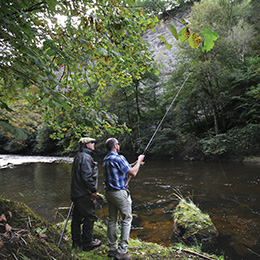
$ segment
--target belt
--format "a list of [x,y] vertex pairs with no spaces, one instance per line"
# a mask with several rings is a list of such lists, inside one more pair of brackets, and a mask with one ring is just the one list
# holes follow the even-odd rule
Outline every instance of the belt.
[[109,187],[107,190],[108,191],[120,191],[122,189],[116,189],[110,186]]
[[129,196],[130,192],[128,189],[117,189],[110,187],[105,191],[113,191],[114,192],[124,190],[128,193]]

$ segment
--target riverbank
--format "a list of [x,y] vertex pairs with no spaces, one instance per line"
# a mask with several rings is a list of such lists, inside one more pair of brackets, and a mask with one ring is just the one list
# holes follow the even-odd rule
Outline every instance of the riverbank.
[[[0,169],[9,168],[7,167],[11,168],[15,166],[16,165],[20,165],[24,164],[41,162],[44,163],[72,163],[73,161],[73,157],[52,156],[30,156],[24,155],[26,156],[21,155],[5,154],[0,154]],[[249,157],[244,158],[243,163],[245,163],[260,164],[260,157],[253,156],[249,156]]]
[[253,163],[260,164],[260,157],[252,156],[244,158],[243,163]]
[[30,156],[16,155],[0,154],[0,169],[7,168],[7,167],[11,168],[17,165],[32,163],[42,162],[43,163],[65,163],[63,162],[71,163],[73,162],[73,158],[69,157],[65,157],[45,156]]
[[[106,225],[101,222],[95,223],[94,236],[99,239],[104,242],[100,247],[89,252],[83,252],[79,250],[71,250],[70,225],[68,225],[59,248],[57,247],[60,236],[64,226],[64,222],[54,226],[33,212],[29,207],[22,203],[19,203],[0,197],[0,245],[1,251],[0,253],[1,259],[35,259],[42,260],[53,259],[66,260],[70,259],[74,260],[93,259],[101,260],[108,259],[107,255],[108,249],[106,239]],[[159,260],[182,259],[224,259],[223,256],[219,257],[195,251],[194,248],[185,248],[180,245],[174,245],[167,247],[156,244],[135,239],[130,239],[129,244],[129,253],[132,255],[132,259],[155,259]]]
[[[222,256],[210,255],[204,252],[201,252],[199,248],[191,247],[187,247],[181,244],[174,244],[170,246],[166,247],[155,243],[147,242],[138,239],[134,239],[130,238],[129,243],[128,253],[132,255],[132,260],[150,259],[163,260],[171,260],[180,259],[185,260],[192,259],[196,260],[207,259],[216,259],[220,260],[225,258]],[[90,252],[83,252],[79,250],[72,250],[73,256],[80,260],[87,259],[107,260],[112,258],[107,257],[108,248],[106,244],[106,226],[103,222],[99,222],[95,224],[95,232],[94,230],[95,237],[99,239],[104,242],[101,247],[94,250]],[[71,229],[68,227],[67,235],[66,239],[70,242],[70,237],[69,233]],[[117,232],[120,233],[120,231]]]

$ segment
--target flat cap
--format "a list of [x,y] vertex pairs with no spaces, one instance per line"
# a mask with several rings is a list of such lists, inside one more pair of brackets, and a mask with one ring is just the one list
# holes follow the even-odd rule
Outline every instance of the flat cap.
[[83,137],[85,138],[81,138],[79,141],[79,143],[86,144],[92,142],[96,142],[96,139],[88,137]]

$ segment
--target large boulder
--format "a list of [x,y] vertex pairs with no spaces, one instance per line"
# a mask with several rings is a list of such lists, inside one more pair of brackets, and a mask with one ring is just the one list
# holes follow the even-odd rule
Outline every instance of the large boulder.
[[183,198],[184,199],[180,199],[179,203],[176,207],[173,214],[174,224],[174,233],[176,238],[188,244],[195,243],[203,244],[212,242],[218,235],[218,231],[212,222],[210,216],[204,213],[191,201]]

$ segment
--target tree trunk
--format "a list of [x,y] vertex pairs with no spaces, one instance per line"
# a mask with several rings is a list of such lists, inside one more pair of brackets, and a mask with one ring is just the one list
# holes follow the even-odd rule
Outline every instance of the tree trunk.
[[217,135],[219,131],[218,123],[217,118],[217,108],[214,97],[213,88],[213,87],[210,75],[208,73],[207,77],[210,89],[209,94],[210,94],[210,98],[213,112],[214,126],[215,135]]
[[136,78],[134,81],[135,85],[135,91],[136,103],[136,107],[138,119],[138,123],[139,122],[141,117],[139,103],[139,99],[138,90],[139,82]]

